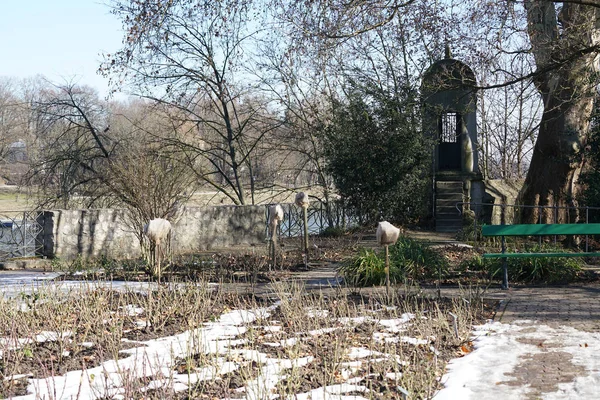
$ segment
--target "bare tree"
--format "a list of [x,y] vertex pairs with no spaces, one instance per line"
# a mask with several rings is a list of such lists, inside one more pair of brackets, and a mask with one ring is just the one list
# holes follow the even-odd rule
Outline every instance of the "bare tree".
[[[403,38],[418,46],[410,50],[410,60],[427,60],[423,56],[437,52],[445,40],[452,43],[456,52],[477,71],[485,71],[504,78],[484,82],[480,89],[491,89],[534,81],[544,107],[525,185],[520,197],[524,205],[570,205],[577,196],[577,180],[585,159],[585,147],[597,79],[600,32],[599,22],[600,4],[596,1],[571,1],[527,0],[523,2],[485,2],[466,0],[430,3],[422,0],[400,3],[395,1],[345,2],[330,0],[319,0],[312,2],[278,2],[290,25],[298,26],[298,47],[325,52],[350,43],[356,38],[384,28],[388,34],[394,32],[395,24],[405,16],[412,17],[412,26],[422,28],[422,33],[407,29]],[[506,172],[513,169],[506,164],[511,161],[521,163],[526,150],[521,146],[528,130],[518,125],[525,120],[516,118],[504,132],[507,141],[516,135],[516,155],[504,154]],[[525,57],[534,60],[524,69],[517,61]],[[525,220],[536,219],[535,213],[523,215]],[[506,60],[501,66],[496,63],[497,58]],[[518,104],[509,99],[508,105]],[[521,170],[523,165],[517,165],[516,169]]]
[[41,207],[57,205],[67,208],[83,193],[88,205],[105,195],[110,183],[106,178],[105,173],[115,149],[116,142],[104,131],[108,124],[108,116],[104,107],[100,103],[95,92],[90,88],[68,85],[64,86],[54,86],[43,91],[33,106],[37,116],[37,133],[39,150],[32,160],[29,182],[41,189]]
[[0,78],[0,161],[2,164],[2,170],[1,174],[8,182],[19,184],[27,168],[28,158],[33,142],[30,127],[31,108],[24,95],[23,90],[24,83],[16,79],[4,78]]
[[[152,104],[134,104],[128,114],[113,114],[109,105],[100,101],[96,93],[88,88],[73,86],[56,86],[35,104],[40,129],[38,133],[40,150],[32,161],[29,183],[40,189],[41,206],[79,207],[108,206],[126,208],[128,217],[129,227],[143,244],[143,227],[149,221],[156,218],[168,218],[172,220],[179,205],[184,203],[194,191],[195,176],[183,159],[176,154],[165,152],[160,144],[152,140],[161,131],[162,136],[172,124],[170,120],[163,120],[155,112]],[[171,130],[171,135],[176,136],[181,132]],[[120,105],[120,112],[126,111]]]
[[[520,199],[524,204],[546,206],[551,205],[570,206],[578,195],[577,181],[585,160],[585,149],[596,91],[600,37],[600,10],[597,6],[563,2],[562,7],[556,7],[552,1],[525,1],[528,23],[528,31],[539,74],[535,77],[534,81],[542,97],[544,108],[539,134],[535,146],[530,167]],[[533,212],[523,215],[525,219],[536,220],[537,214]],[[549,214],[544,215],[544,221],[553,217]]]
[[539,121],[541,117],[542,105],[538,98],[536,88],[528,81],[521,81],[515,84],[479,92],[480,99],[478,103],[479,115],[478,131],[480,136],[480,168],[486,178],[495,179],[521,179],[525,177],[531,159],[531,155],[539,127]]
[[261,28],[252,22],[254,17],[250,10],[251,3],[232,0],[216,2],[202,0],[193,2],[180,0],[161,2],[148,0],[132,2],[118,0],[113,2],[113,13],[122,19],[126,34],[123,49],[109,56],[101,69],[115,80],[129,85],[135,93],[159,102],[176,111],[180,124],[191,123],[188,140],[172,139],[164,142],[173,150],[178,149],[188,157],[192,169],[200,180],[229,197],[236,204],[248,204],[246,190],[254,191],[253,158],[263,138],[273,127],[268,124],[268,113],[264,105],[257,106],[250,81],[244,71],[251,58],[251,42]]

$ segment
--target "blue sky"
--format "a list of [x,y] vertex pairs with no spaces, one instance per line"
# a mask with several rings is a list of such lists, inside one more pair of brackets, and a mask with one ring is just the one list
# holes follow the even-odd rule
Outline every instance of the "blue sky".
[[109,13],[109,7],[99,0],[0,0],[1,7],[0,16],[0,76],[26,78],[41,74],[53,82],[62,83],[73,80],[81,84],[86,84],[97,89],[102,97],[107,94],[107,80],[96,73],[104,52],[111,53],[119,49],[123,35],[120,22],[117,18]]

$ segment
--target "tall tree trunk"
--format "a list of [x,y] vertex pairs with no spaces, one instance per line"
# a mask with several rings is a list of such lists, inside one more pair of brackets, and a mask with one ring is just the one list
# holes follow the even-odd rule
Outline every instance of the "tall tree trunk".
[[[585,145],[586,135],[592,110],[593,100],[589,98],[581,98],[576,101],[565,102],[562,96],[551,96],[545,108],[541,123],[538,137],[534,149],[531,163],[521,195],[521,204],[546,207],[551,206],[565,207],[574,205],[577,194],[576,186],[584,155],[582,150]],[[537,211],[529,209],[529,212],[525,211],[523,215],[524,222],[535,222],[539,217]],[[542,216],[542,222],[553,222],[554,212],[547,211]],[[558,222],[564,222],[567,218],[567,210],[563,209],[558,215]],[[564,88],[562,92],[572,92],[568,88]]]
[[[597,20],[598,8],[571,3],[564,3],[560,15],[556,16],[556,9],[553,2],[545,0],[530,0],[525,2],[528,20],[528,30],[539,74],[534,80],[543,100],[544,108],[539,133],[533,152],[531,164],[520,197],[520,204],[540,207],[551,206],[565,207],[574,205],[577,194],[577,181],[581,169],[595,93],[595,76],[598,71],[596,60],[599,31]],[[538,208],[524,210],[521,219],[525,222],[554,222],[555,217],[559,223],[575,217],[563,208],[557,213],[546,208],[540,217]],[[558,25],[559,18],[562,25],[561,31]]]

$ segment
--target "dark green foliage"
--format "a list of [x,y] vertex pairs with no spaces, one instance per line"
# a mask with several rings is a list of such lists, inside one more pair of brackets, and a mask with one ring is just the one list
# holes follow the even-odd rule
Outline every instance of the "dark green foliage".
[[390,260],[402,272],[405,277],[417,280],[421,278],[431,278],[437,276],[440,271],[444,274],[448,271],[448,263],[444,256],[424,243],[410,238],[401,236],[395,245],[390,247]]
[[[583,185],[583,190],[579,199],[584,206],[593,207],[600,207],[600,106],[596,104],[596,110],[595,114],[592,118],[592,127],[585,154],[586,160],[586,169],[580,176],[579,183]],[[588,217],[590,222],[600,222],[600,210],[589,210]]]
[[350,89],[346,102],[335,104],[332,123],[323,128],[325,153],[329,171],[333,177],[336,187],[351,211],[363,217],[364,222],[386,219],[404,223],[411,222],[426,214],[426,180],[429,157],[428,148],[418,128],[419,120],[416,116],[416,104],[413,93],[392,94],[370,87],[355,85]]
[[[391,283],[403,282],[407,279],[415,280],[436,277],[440,270],[445,274],[448,268],[448,263],[442,255],[421,242],[405,237],[401,237],[396,244],[389,247],[390,257],[390,279]],[[364,286],[383,285],[385,281],[385,254],[383,250],[376,251],[364,248],[359,250],[359,254],[342,265],[340,272],[348,284],[355,286]]]
[[[343,264],[339,271],[348,285],[361,287],[381,285],[385,283],[385,260],[383,255],[377,253],[371,249],[360,248],[358,255],[349,260]],[[397,276],[397,269],[390,267],[390,280],[395,283]]]
[[[547,284],[568,283],[574,281],[581,271],[584,264],[582,260],[578,258],[560,257],[549,257],[547,258],[509,258],[507,266],[508,269],[509,281],[533,284],[545,283]],[[461,265],[461,269],[476,271],[484,271],[489,275],[491,279],[498,280],[502,280],[502,270],[503,262],[502,258],[486,259],[476,256],[471,259],[464,261]],[[536,246],[528,251],[535,252],[541,252],[564,251],[564,249],[552,249],[545,246]]]

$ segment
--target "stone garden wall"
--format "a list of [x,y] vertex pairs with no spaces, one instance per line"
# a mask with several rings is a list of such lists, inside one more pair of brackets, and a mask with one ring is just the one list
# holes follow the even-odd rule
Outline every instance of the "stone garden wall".
[[[93,210],[53,210],[44,212],[42,240],[44,244],[43,255],[49,257],[57,257],[69,260],[80,255],[85,258],[95,258],[103,255],[112,258],[135,258],[140,256],[140,247],[138,239],[130,227],[126,226],[125,211],[112,209],[97,209]],[[242,246],[263,245],[266,238],[265,233],[266,219],[264,206],[217,206],[198,208],[186,208],[176,222],[173,223],[173,251],[180,254]]]

